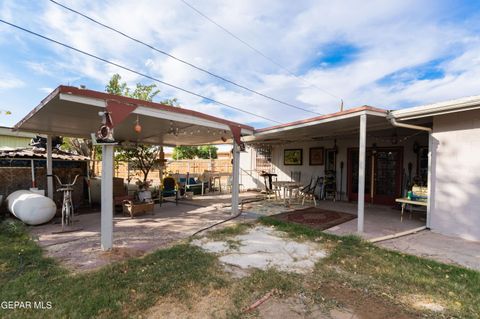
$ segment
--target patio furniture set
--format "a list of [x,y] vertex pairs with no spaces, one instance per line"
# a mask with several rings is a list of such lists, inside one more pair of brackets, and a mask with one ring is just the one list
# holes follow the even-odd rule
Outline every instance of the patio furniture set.
[[[326,191],[327,187],[326,178],[320,176],[315,178],[312,176],[308,184],[300,183],[301,177],[300,172],[291,172],[291,180],[285,181],[277,180],[277,174],[263,172],[260,176],[264,176],[265,190],[265,198],[269,200],[272,196],[277,200],[282,198],[286,206],[287,206],[296,200],[302,202],[302,206],[307,201],[312,201],[316,207],[316,199],[326,199],[331,196]],[[334,201],[336,197],[336,192],[332,190]]]
[[136,216],[151,212],[153,215],[154,208],[154,204],[158,203],[160,206],[165,202],[165,198],[174,198],[175,204],[178,205],[179,199],[183,198],[190,199],[194,195],[203,195],[208,191],[222,191],[220,180],[221,176],[217,175],[208,175],[201,179],[188,176],[188,173],[186,177],[175,176],[178,178],[171,176],[167,176],[163,179],[157,196],[152,197],[152,193],[148,191],[146,196],[137,196],[137,199],[132,196],[124,196],[119,198],[115,197],[115,202],[122,205],[124,215],[129,215],[132,219]]

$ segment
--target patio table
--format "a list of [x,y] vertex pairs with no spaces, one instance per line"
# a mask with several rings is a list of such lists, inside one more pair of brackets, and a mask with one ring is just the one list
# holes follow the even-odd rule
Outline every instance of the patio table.
[[401,219],[399,220],[403,221],[404,210],[406,205],[409,204],[410,206],[410,219],[412,214],[413,209],[412,206],[415,205],[427,207],[428,206],[427,201],[417,200],[413,200],[406,198],[397,198],[395,201],[399,203],[401,203]]
[[276,187],[282,188],[283,192],[283,197],[286,205],[287,203],[287,189],[288,191],[288,201],[289,203],[292,197],[293,190],[301,188],[303,185],[302,183],[293,181],[274,181],[272,184]]

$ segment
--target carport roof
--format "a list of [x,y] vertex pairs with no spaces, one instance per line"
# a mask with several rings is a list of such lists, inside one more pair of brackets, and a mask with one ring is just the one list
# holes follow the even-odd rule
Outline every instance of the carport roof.
[[386,120],[387,110],[377,108],[368,106],[359,107],[307,119],[260,129],[255,131],[254,135],[245,137],[244,140],[249,143],[272,143],[270,144],[309,140],[314,140],[345,135],[358,134],[360,125],[359,116],[365,113],[368,117],[367,126],[367,130],[379,130],[391,128],[391,124]]
[[[172,146],[183,145],[220,144],[232,138],[232,132],[236,131],[243,135],[252,134],[254,129],[248,126],[192,110],[105,93],[91,90],[68,86],[59,86],[15,126],[14,129],[24,131],[54,135],[89,138],[91,134],[97,131],[101,123],[101,119],[98,113],[107,109],[110,104],[115,104],[119,113],[124,113],[125,117],[114,123],[115,138],[120,141],[155,144]],[[133,128],[138,118],[143,131],[138,135]]]

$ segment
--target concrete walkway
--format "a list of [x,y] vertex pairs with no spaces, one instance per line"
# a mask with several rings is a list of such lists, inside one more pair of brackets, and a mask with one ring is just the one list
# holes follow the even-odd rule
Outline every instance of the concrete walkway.
[[426,230],[418,233],[377,243],[378,246],[399,251],[417,256],[431,259],[449,264],[453,264],[480,271],[480,242],[469,241],[456,237],[451,237]]

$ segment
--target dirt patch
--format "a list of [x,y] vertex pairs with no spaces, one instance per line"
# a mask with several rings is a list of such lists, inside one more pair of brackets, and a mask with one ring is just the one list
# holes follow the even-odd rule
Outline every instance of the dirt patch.
[[212,290],[206,296],[199,296],[190,300],[188,304],[182,302],[177,299],[173,298],[162,299],[155,305],[142,314],[142,318],[164,318],[173,319],[196,318],[204,319],[211,318],[228,318],[228,313],[227,312],[232,306],[228,290]]
[[356,216],[348,213],[332,211],[312,207],[312,208],[301,209],[290,212],[286,212],[271,216],[271,218],[277,219],[277,220],[290,222],[304,225],[315,229],[324,230],[335,226],[356,218]]
[[283,299],[276,298],[268,301],[261,305],[258,309],[260,318],[269,318],[276,319],[274,318],[304,319],[323,319],[330,318],[324,313],[318,309],[313,309],[308,305],[300,298],[295,298],[291,297],[293,298]]
[[[347,318],[372,319],[383,319],[387,318],[406,319],[418,318],[420,317],[409,312],[399,304],[390,303],[385,300],[367,292],[363,292],[346,287],[336,286],[331,285],[320,288],[320,295],[327,300],[332,300],[336,302],[339,307],[330,311],[330,315],[335,318],[335,313],[338,314],[344,313],[352,315]],[[340,314],[337,318],[343,318]]]
[[115,247],[108,251],[102,252],[101,253],[101,257],[106,259],[110,261],[119,261],[131,258],[140,257],[144,255],[145,251],[141,250],[124,247]]

